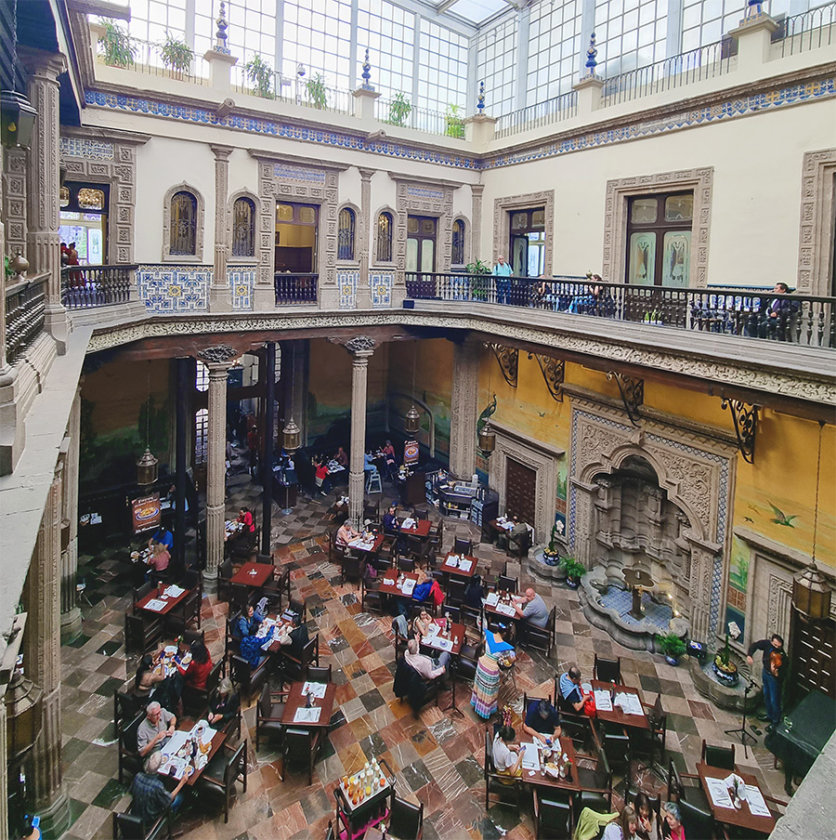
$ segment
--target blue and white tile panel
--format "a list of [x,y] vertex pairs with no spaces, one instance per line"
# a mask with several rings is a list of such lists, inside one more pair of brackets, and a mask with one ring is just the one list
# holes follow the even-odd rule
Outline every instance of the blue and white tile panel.
[[369,276],[370,292],[371,303],[373,308],[390,308],[392,304],[392,290],[394,283],[394,272],[378,272],[372,271]]
[[69,156],[82,158],[90,160],[114,160],[114,143],[75,137],[60,137],[60,153],[62,157]]
[[339,309],[355,309],[357,302],[357,289],[359,281],[359,271],[355,270],[337,270],[337,282],[339,301]]
[[211,280],[212,270],[204,266],[191,267],[187,266],[142,266],[137,271],[137,278],[139,299],[144,301],[147,310],[161,313],[206,311],[208,306],[208,290]]
[[227,273],[231,291],[232,305],[232,310],[252,310],[253,306],[253,289],[255,282],[256,272],[256,268],[230,268]]

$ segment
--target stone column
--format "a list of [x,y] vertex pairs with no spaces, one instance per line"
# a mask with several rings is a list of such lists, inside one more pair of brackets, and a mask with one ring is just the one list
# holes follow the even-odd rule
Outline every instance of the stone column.
[[24,641],[24,668],[26,675],[43,688],[43,709],[42,730],[32,753],[32,788],[35,810],[42,818],[42,828],[46,836],[59,837],[69,824],[69,800],[62,784],[61,761],[61,684],[60,647],[61,614],[59,593],[61,542],[62,489],[64,458],[60,457],[47,498],[35,550],[30,565],[24,597],[28,618]]
[[227,312],[232,309],[231,292],[227,276],[227,266],[229,250],[227,239],[227,213],[229,158],[233,147],[217,145],[209,145],[215,156],[215,227],[214,266],[213,277],[209,292],[209,303],[210,311]]
[[[8,829],[9,818],[8,809],[8,798],[9,794],[8,787],[8,762],[4,759],[0,764],[0,840],[8,840],[9,836]],[[0,696],[0,755],[6,756],[8,751],[7,740],[7,722],[6,707],[3,696]]]
[[569,520],[570,525],[569,542],[573,553],[576,559],[588,569],[590,568],[591,544],[595,538],[592,532],[594,501],[599,489],[597,484],[587,484],[570,477],[571,486],[570,493],[570,505],[574,505],[574,527],[572,527],[571,510]]
[[453,366],[453,379],[451,401],[451,416],[457,419],[451,424],[450,441],[450,470],[456,476],[469,479],[475,470],[476,448],[476,424],[478,417],[477,399],[478,395],[478,377],[480,357],[480,343],[470,340],[455,344]]
[[472,232],[471,237],[471,261],[474,262],[481,258],[482,250],[482,199],[484,188],[484,184],[473,184],[471,187],[471,198],[472,202],[471,219]]
[[368,336],[357,336],[346,343],[346,347],[352,355],[351,446],[349,471],[349,519],[356,527],[362,520],[365,488],[364,461],[366,429],[367,389],[368,361],[374,351],[376,342]]
[[370,216],[371,212],[371,178],[376,170],[365,168],[360,168],[361,184],[361,196],[360,217],[358,221],[358,236],[356,241],[359,245],[358,255],[360,266],[357,300],[357,307],[360,309],[371,308],[371,291],[369,281],[369,273],[371,246],[369,242],[371,226]]
[[71,411],[66,439],[67,445],[66,466],[64,472],[62,533],[67,533],[66,547],[62,541],[61,562],[62,566],[61,585],[61,639],[63,644],[78,637],[82,629],[82,615],[77,603],[78,535],[78,493],[81,414],[80,388],[76,393]]
[[61,300],[59,221],[59,89],[58,76],[65,68],[64,58],[59,55],[33,50],[21,49],[20,53],[30,77],[28,95],[31,103],[38,113],[29,155],[27,194],[28,198],[28,259],[30,263],[29,276],[48,274],[45,312],[45,327],[55,339],[60,353],[65,351],[67,332],[66,312]]
[[228,370],[238,354],[233,348],[219,344],[198,352],[198,356],[209,368],[208,407],[207,487],[206,492],[206,566],[203,574],[205,591],[212,594],[217,590],[218,566],[222,563],[224,548],[226,427],[227,385]]
[[[5,302],[6,280],[5,269],[0,275],[0,387],[5,384],[4,379],[7,372],[6,351],[6,306]],[[5,179],[4,170],[5,163],[4,158],[5,153],[0,143],[0,208],[4,211],[0,215],[0,255],[6,255],[5,236],[5,227],[3,221],[8,211],[4,201],[4,183]]]

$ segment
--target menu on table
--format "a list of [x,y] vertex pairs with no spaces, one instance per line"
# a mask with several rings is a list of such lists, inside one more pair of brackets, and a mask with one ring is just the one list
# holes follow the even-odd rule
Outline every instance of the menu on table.
[[612,711],[613,709],[612,702],[609,691],[604,689],[595,689],[594,691],[595,705],[597,710],[604,711]]
[[325,683],[313,682],[305,682],[302,689],[302,694],[305,695],[310,694],[317,699],[321,699],[325,697],[327,685]]
[[625,714],[644,715],[644,711],[637,695],[632,693],[621,692],[616,694],[615,701],[615,705],[621,708]]
[[431,637],[427,637],[426,644],[432,648],[444,651],[451,652],[454,646],[452,640],[445,639],[437,635]]
[[499,613],[510,617],[516,615],[516,613],[513,607],[509,605],[505,604],[497,604],[494,609]]
[[155,611],[161,611],[166,608],[167,604],[165,601],[156,598],[149,601],[144,607],[145,609]]
[[409,578],[404,581],[402,588],[402,592],[406,595],[411,595],[414,590],[416,582],[413,578]]
[[492,592],[487,595],[486,602],[487,606],[495,607],[498,602],[498,593]]
[[321,710],[319,707],[313,707],[309,708],[305,707],[301,707],[295,711],[294,720],[295,723],[315,723],[319,722]]
[[166,588],[165,593],[168,597],[173,598],[177,598],[185,592],[186,590],[174,584],[172,584]]
[[772,817],[771,813],[759,788],[755,785],[747,785],[745,787],[746,797],[749,807],[751,813],[755,816]]
[[463,558],[459,563],[459,568],[464,572],[468,572],[471,568],[473,564],[471,560]]
[[725,780],[713,777],[706,777],[705,781],[713,804],[718,807],[734,809],[734,806]]

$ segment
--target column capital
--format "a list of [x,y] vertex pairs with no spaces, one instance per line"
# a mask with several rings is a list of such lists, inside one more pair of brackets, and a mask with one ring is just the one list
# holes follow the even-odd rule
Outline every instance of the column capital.
[[377,171],[376,169],[361,167],[357,167],[360,174],[362,181],[369,181],[371,178]]
[[233,147],[215,144],[210,144],[210,148],[215,157],[216,161],[220,161],[227,160],[233,151]]
[[214,345],[198,351],[197,355],[200,360],[207,364],[208,367],[218,369],[228,369],[232,364],[235,358],[240,355],[238,351],[227,345]]
[[27,72],[31,76],[38,76],[45,77],[50,81],[57,83],[57,78],[66,68],[66,61],[63,55],[20,45],[18,49],[18,56]]
[[485,185],[483,184],[470,184],[472,196],[477,197],[481,197],[484,191]]
[[351,339],[345,343],[346,349],[356,358],[367,358],[372,355],[376,347],[376,341],[370,337],[361,335]]

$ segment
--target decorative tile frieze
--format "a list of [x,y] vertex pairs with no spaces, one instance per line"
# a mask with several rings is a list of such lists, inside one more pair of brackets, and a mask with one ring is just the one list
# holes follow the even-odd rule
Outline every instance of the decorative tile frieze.
[[137,278],[139,299],[145,302],[147,310],[161,313],[206,311],[208,298],[208,289],[212,272],[208,267],[188,267],[144,266],[137,270]]
[[277,163],[273,165],[273,171],[274,177],[284,180],[324,184],[326,175],[325,171],[311,168],[282,163]]
[[227,273],[231,290],[233,310],[252,310],[253,306],[253,287],[255,283],[256,275],[256,271],[255,267],[242,268],[230,267]]
[[112,161],[115,157],[115,148],[113,143],[104,141],[78,137],[60,137],[60,155],[65,156],[70,156],[83,158],[90,160]]

